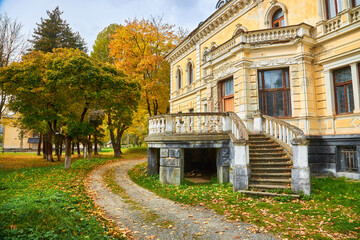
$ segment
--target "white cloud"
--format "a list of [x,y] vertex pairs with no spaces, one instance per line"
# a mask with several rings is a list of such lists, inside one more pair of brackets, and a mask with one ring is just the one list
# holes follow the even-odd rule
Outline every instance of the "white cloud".
[[140,18],[148,18],[151,16],[163,16],[164,21],[177,26],[186,28],[190,31],[197,27],[199,23],[207,18],[215,11],[215,7],[217,0],[100,0],[102,1],[94,0],[0,0],[0,13],[7,12],[9,17],[18,19],[24,26],[24,33],[31,34],[39,21],[41,17],[46,18],[46,10],[52,10],[57,6],[65,13],[61,16],[70,24],[74,31],[79,31],[81,35],[87,43],[90,51],[98,33],[105,27],[112,23],[124,23],[125,19]]

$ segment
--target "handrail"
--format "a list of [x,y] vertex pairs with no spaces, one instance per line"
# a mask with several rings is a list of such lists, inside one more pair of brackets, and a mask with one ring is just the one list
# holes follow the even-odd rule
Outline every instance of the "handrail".
[[306,137],[306,136],[303,131],[299,128],[292,125],[282,120],[265,115],[261,115],[263,116],[261,117],[265,119],[265,121],[263,121],[264,129],[263,127],[264,132],[280,140],[285,143],[285,144],[290,145],[293,143],[298,143],[298,144],[307,142]]
[[245,141],[249,140],[249,135],[247,129],[245,125],[241,119],[238,115],[232,112],[228,112],[230,118],[233,124],[235,124],[235,125],[237,129],[233,128],[232,131],[232,133],[236,140],[245,140]]
[[244,140],[248,140],[248,134],[246,126],[236,114],[231,112],[220,113],[216,112],[207,112],[203,113],[187,113],[171,114],[154,116],[149,118],[149,135],[184,134],[229,134],[232,139],[237,142]]

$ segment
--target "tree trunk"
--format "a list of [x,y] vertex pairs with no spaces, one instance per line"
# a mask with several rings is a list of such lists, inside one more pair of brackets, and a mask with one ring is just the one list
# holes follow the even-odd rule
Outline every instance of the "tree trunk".
[[87,145],[88,147],[88,160],[92,160],[92,148],[91,135],[89,135],[89,140],[88,138],[89,141]]
[[83,158],[86,159],[87,157],[87,145],[83,143]]
[[96,132],[94,135],[94,155],[99,155],[98,150],[98,140]]
[[55,161],[53,160],[52,151],[52,136],[51,132],[49,132],[44,135],[44,139],[46,142],[46,152],[45,150],[46,159],[47,161],[51,162]]
[[39,143],[38,141],[37,155],[40,156],[41,154],[41,150],[42,138],[42,134],[39,134],[39,140],[38,138]]
[[61,161],[62,153],[63,144],[63,140],[61,138],[59,141],[59,147],[58,154],[59,152],[58,157],[58,161]]
[[46,159],[46,145],[45,136],[44,138],[42,146],[43,144],[43,159]]
[[66,136],[65,139],[65,170],[70,169],[71,165],[71,138],[68,136]]
[[77,147],[77,152],[79,159],[81,157],[80,144],[79,142],[76,143]]
[[75,148],[75,144],[76,143],[72,142],[72,148],[71,146],[72,151],[71,149],[71,154],[74,155]]

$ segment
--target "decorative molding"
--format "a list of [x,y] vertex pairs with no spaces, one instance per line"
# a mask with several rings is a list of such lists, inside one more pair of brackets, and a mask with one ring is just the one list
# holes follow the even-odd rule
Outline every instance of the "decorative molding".
[[355,128],[360,128],[360,118],[358,117],[355,118],[350,122],[352,126],[357,127]]
[[278,66],[291,65],[300,63],[294,58],[279,58],[277,59],[273,59],[258,61],[252,63],[250,67],[253,68],[269,67]]
[[233,61],[226,63],[217,68],[214,69],[213,74],[215,79],[219,79],[233,74],[237,71],[237,68],[235,66],[235,62]]

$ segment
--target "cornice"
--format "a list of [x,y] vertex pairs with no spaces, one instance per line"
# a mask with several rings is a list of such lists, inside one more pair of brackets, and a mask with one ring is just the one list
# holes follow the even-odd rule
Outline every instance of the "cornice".
[[232,17],[251,7],[252,8],[258,5],[258,4],[264,0],[230,0],[226,5],[219,9],[206,20],[197,28],[182,42],[172,51],[165,57],[166,61],[172,62],[176,59],[185,54],[193,48],[217,29],[227,24]]

